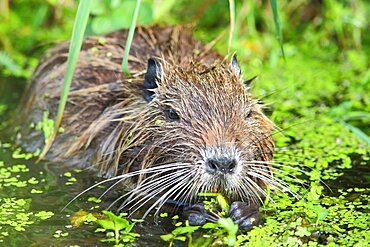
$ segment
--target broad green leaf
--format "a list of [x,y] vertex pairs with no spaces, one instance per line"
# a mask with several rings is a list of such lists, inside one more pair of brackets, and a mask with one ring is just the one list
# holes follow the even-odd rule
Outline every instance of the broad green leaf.
[[179,227],[173,230],[172,233],[172,234],[177,235],[185,234],[190,233],[192,233],[201,227],[199,226],[187,226],[183,227]]
[[111,220],[105,219],[101,219],[103,220],[98,220],[95,222],[104,228],[108,230],[115,230],[115,226],[113,222]]
[[162,235],[160,236],[162,240],[167,241],[169,241],[174,238],[174,235],[172,234],[165,234],[167,235]]
[[213,229],[219,227],[219,225],[215,223],[213,223],[209,222],[205,224],[201,227],[204,229]]

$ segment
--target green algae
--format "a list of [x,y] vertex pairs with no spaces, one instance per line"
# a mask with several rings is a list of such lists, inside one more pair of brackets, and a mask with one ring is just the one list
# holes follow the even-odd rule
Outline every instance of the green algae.
[[[0,243],[4,241],[4,238],[14,235],[14,231],[22,232],[26,230],[36,223],[48,219],[54,215],[54,212],[42,210],[40,211],[34,211],[30,209],[32,198],[26,197],[20,197],[8,192],[9,193],[2,193],[0,200],[1,207],[0,210]],[[9,191],[16,191],[22,189],[28,190],[31,194],[35,193],[39,194],[43,193],[39,184],[44,180],[33,177],[28,177],[29,169],[25,164],[15,163],[17,164],[10,164],[0,160],[0,189],[2,192]],[[33,157],[33,154],[22,153],[19,148],[14,150],[11,157],[15,160],[23,159],[23,161]],[[8,145],[1,145],[5,148],[8,148]]]
[[22,232],[29,228],[34,224],[40,221],[48,219],[54,215],[54,213],[50,211],[44,211],[34,212],[29,209],[32,199],[28,198],[27,199],[21,198],[12,197],[8,198],[0,198],[0,204],[2,205],[0,209],[0,244],[4,238],[15,234],[12,232],[15,231]]

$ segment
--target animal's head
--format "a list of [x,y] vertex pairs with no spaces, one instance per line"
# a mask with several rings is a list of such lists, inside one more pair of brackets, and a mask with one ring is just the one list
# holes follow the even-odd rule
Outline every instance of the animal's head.
[[234,55],[230,62],[224,62],[211,67],[200,64],[184,65],[172,65],[160,59],[153,58],[149,59],[144,82],[144,97],[148,104],[150,115],[155,117],[151,120],[156,125],[151,127],[153,131],[153,146],[158,147],[157,161],[150,166],[162,167],[168,173],[163,173],[162,186],[162,193],[167,193],[164,198],[175,197],[180,200],[194,200],[199,192],[218,191],[231,198],[245,201],[252,200],[260,201],[264,193],[264,186],[271,181],[271,173],[268,161],[272,159],[274,148],[274,144],[272,136],[273,125],[262,112],[257,100],[252,98],[247,83],[242,79],[241,70],[235,55]]

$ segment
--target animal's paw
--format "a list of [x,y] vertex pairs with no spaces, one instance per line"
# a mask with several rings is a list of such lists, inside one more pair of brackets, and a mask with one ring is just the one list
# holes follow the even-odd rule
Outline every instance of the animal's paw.
[[[239,225],[239,228],[244,229],[250,229],[254,226],[260,225],[264,221],[259,211],[259,207],[258,205],[245,202],[236,201],[231,204],[229,212],[229,216],[235,223]],[[216,213],[208,211],[205,207],[203,203],[198,203],[184,208],[183,213],[183,217],[188,220],[190,225],[203,225],[208,222],[217,222],[220,217]]]
[[215,213],[211,212],[206,209],[205,208],[203,203],[197,203],[185,208],[184,207],[183,214],[184,218],[188,220],[190,225],[203,225],[208,222],[216,222],[219,218],[219,216]]
[[253,227],[254,226],[260,225],[263,221],[263,219],[259,211],[259,207],[258,205],[245,202],[236,201],[231,204],[229,212],[229,216],[233,221],[239,225],[239,228],[245,229],[249,229]]

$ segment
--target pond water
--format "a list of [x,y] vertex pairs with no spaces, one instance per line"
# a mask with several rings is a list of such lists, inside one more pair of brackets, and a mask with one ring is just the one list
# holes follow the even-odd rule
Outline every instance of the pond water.
[[[65,209],[61,211],[72,198],[79,193],[98,180],[92,172],[86,171],[77,172],[71,171],[71,177],[66,171],[61,164],[42,162],[35,164],[34,158],[28,161],[21,159],[12,159],[12,151],[2,148],[0,155],[5,165],[0,168],[2,169],[12,167],[24,163],[29,170],[25,171],[14,172],[12,175],[16,177],[18,182],[23,181],[27,181],[27,185],[24,187],[13,182],[7,181],[2,181],[1,196],[3,201],[6,198],[12,198],[15,200],[23,199],[29,202],[29,205],[23,206],[19,209],[9,209],[7,213],[14,213],[12,217],[16,217],[17,213],[34,213],[23,222],[34,221],[36,222],[24,226],[25,231],[14,231],[12,226],[6,226],[0,231],[8,231],[9,236],[3,239],[4,246],[61,246],[78,245],[82,246],[97,245],[101,244],[99,241],[103,235],[94,233],[97,225],[85,225],[83,224],[79,227],[72,227],[71,216],[80,210],[88,211],[98,205],[93,202],[89,202],[87,198],[94,197],[98,197],[105,189],[96,189],[87,193],[75,201]],[[153,224],[153,220],[149,217],[147,221],[137,224],[134,230],[142,236],[137,243],[140,246],[149,246],[148,243],[161,245],[160,235],[167,233],[170,230],[165,226],[171,226],[170,222],[160,218],[157,224]],[[52,217],[46,220],[39,220],[32,216],[42,211],[46,211],[55,213]],[[105,203],[101,204],[102,209],[118,196],[115,192],[105,198]],[[62,233],[69,233],[68,237],[56,237],[59,231]],[[30,182],[32,178],[39,183]],[[40,194],[34,191],[43,191]],[[76,178],[76,182],[67,182],[72,181]]]
[[[95,176],[93,172],[85,170],[71,170],[61,164],[46,162],[35,163],[36,159],[21,155],[12,143],[12,131],[1,131],[0,136],[0,202],[2,206],[0,213],[1,220],[0,227],[0,246],[7,246],[100,246],[107,245],[100,242],[105,234],[93,232],[97,228],[96,224],[82,224],[78,227],[73,225],[71,217],[81,210],[85,212],[98,212],[115,199],[120,192],[116,191],[108,194],[101,205],[88,198],[97,197],[104,192],[104,188],[96,188],[84,194],[62,211],[67,204],[74,196],[102,179]],[[355,187],[370,188],[370,167],[362,155],[353,159],[356,163],[349,169],[343,169],[344,175],[325,182],[332,190],[326,190],[326,194],[332,196],[338,196],[338,189],[346,190]],[[160,235],[166,234],[175,228],[170,218],[156,218],[148,217],[144,222],[135,224],[134,232],[139,233],[140,237],[133,245],[138,246],[163,246],[167,244],[161,240]],[[0,117],[3,123],[9,122],[10,116],[16,114],[16,107],[21,98],[25,83],[14,78],[0,78],[0,104],[7,106],[7,111]],[[351,194],[359,196],[370,192],[365,190],[364,192],[355,192]],[[364,212],[370,212],[367,207]],[[9,126],[5,129],[13,129]]]

